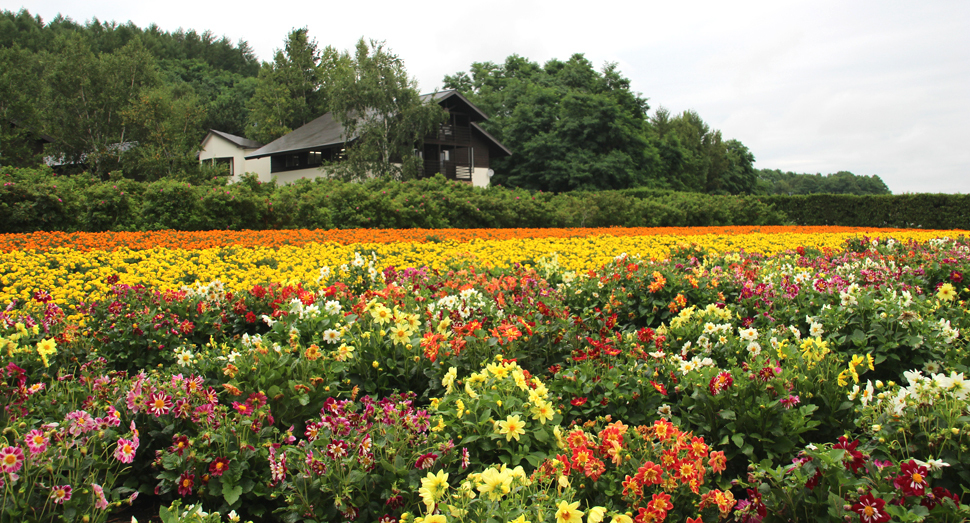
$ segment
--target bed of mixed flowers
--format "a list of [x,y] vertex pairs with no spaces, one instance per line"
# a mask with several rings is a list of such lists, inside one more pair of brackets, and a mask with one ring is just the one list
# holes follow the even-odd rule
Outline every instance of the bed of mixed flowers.
[[[401,265],[407,254],[314,244],[315,257],[290,261],[288,247],[225,246],[218,261],[206,249],[180,251],[178,271],[158,261],[170,258],[166,250],[127,251],[119,262],[110,251],[69,252],[8,251],[0,270],[9,303],[0,315],[0,521],[103,521],[136,511],[155,510],[164,521],[299,521],[458,522],[863,521],[966,521],[970,513],[970,387],[966,333],[970,325],[970,239],[942,234],[914,239],[897,233],[851,237],[837,249],[801,238],[784,249],[729,249],[688,239],[667,245],[664,258],[638,254],[618,237],[571,238],[566,252],[515,251],[501,240],[472,240],[466,253]],[[230,283],[208,278],[219,264],[257,259]],[[583,242],[599,250],[612,248],[605,262],[591,267],[574,264]],[[142,263],[155,271],[155,284],[132,280]],[[287,278],[276,272],[282,263],[304,267]]]

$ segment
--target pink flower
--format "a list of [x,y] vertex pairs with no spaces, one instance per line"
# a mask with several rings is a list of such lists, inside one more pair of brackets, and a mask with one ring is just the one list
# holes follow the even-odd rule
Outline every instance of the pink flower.
[[148,409],[157,417],[167,414],[171,409],[173,404],[171,396],[161,393],[156,393],[151,395],[148,404]]
[[49,441],[42,431],[38,429],[34,429],[28,433],[25,439],[32,456],[44,452],[47,448]]
[[433,453],[429,453],[419,456],[416,461],[415,468],[425,470],[434,466],[434,464],[438,457],[438,455]]
[[790,409],[800,403],[800,399],[798,395],[791,395],[787,398],[780,400],[780,402],[786,409]]
[[107,509],[109,505],[107,500],[104,494],[103,489],[99,484],[92,483],[92,487],[94,491],[97,498],[95,502],[95,508],[102,510]]
[[135,455],[138,446],[137,437],[134,441],[121,438],[117,441],[117,446],[114,457],[123,463],[131,463]]
[[71,500],[72,491],[72,487],[69,485],[63,485],[59,486],[52,487],[51,499],[53,499],[56,504],[62,504],[67,501]]
[[86,433],[95,429],[97,425],[91,415],[88,412],[81,410],[70,412],[64,419],[69,422],[68,431],[71,435],[76,436]]
[[0,450],[0,472],[7,473],[14,473],[21,469],[25,458],[21,448],[9,446]]

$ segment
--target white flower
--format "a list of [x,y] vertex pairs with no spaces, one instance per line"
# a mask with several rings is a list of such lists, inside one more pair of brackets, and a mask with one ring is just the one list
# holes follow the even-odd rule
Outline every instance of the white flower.
[[867,380],[867,384],[865,389],[862,392],[861,402],[864,407],[867,406],[868,402],[873,399],[874,392],[874,388],[871,380]]
[[340,338],[340,333],[333,329],[326,329],[323,334],[323,340],[328,343],[333,344],[337,342]]
[[657,413],[664,419],[668,419],[672,415],[672,411],[670,405],[664,404],[657,409]]
[[806,449],[811,450],[813,451],[818,449],[818,447],[816,445],[812,444],[808,444],[807,446],[806,444]]
[[272,327],[277,321],[272,318],[271,317],[266,315],[262,315],[261,318],[262,320],[267,326]]
[[748,344],[747,349],[750,355],[754,358],[758,357],[761,353],[761,346],[757,342],[753,341]]
[[754,341],[758,339],[759,335],[758,331],[752,327],[747,329],[739,329],[739,335],[743,340],[748,341]]
[[851,391],[848,395],[848,399],[851,401],[854,401],[858,395],[860,391],[860,387],[858,385],[854,385]]
[[176,360],[179,366],[186,366],[191,364],[193,359],[193,353],[187,349],[180,349],[176,354]]
[[231,523],[237,523],[240,521],[240,517],[236,512],[235,510],[231,510],[227,515],[228,518]]
[[234,363],[235,359],[242,355],[234,350],[228,355],[228,360],[230,363]]
[[820,337],[824,332],[822,325],[816,322],[812,322],[809,331],[810,336],[815,337]]
[[928,467],[931,471],[936,470],[940,470],[945,467],[949,467],[951,465],[939,459],[931,459],[925,462],[920,460],[913,460],[919,465],[924,467]]
[[717,331],[717,327],[712,323],[711,322],[707,322],[704,326],[704,334],[709,335],[713,334]]
[[341,310],[341,306],[339,302],[334,300],[330,300],[325,303],[324,307],[324,311],[328,314],[333,315],[338,314]]

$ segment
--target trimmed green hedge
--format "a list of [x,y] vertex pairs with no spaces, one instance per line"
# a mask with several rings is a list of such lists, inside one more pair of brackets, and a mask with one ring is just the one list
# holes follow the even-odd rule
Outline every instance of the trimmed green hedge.
[[57,176],[48,169],[0,168],[0,212],[5,217],[0,224],[0,233],[16,233],[49,230],[69,231],[142,230],[223,230],[301,228],[499,228],[761,225],[784,224],[785,216],[757,198],[668,192],[646,197],[618,191],[553,194],[498,187],[482,189],[438,177],[406,182],[371,180],[360,184],[321,179],[280,186],[259,182],[252,178],[227,186],[220,180],[200,185],[174,179],[146,183],[120,178],[102,181],[89,175]]
[[48,169],[21,169],[0,167],[0,234],[40,231],[174,230],[224,230],[302,228],[499,228],[778,225],[782,224],[949,229],[970,229],[970,195],[924,194],[866,196],[847,195],[725,196],[641,188],[618,191],[580,192],[556,194],[495,187],[480,189],[439,177],[406,182],[381,180],[353,183],[322,179],[279,186],[249,178],[240,183],[226,185],[221,178],[202,184],[170,179],[147,183],[118,177],[105,182],[89,175],[57,176]]
[[918,193],[897,195],[794,195],[790,196],[774,195],[761,197],[762,201],[772,205],[780,211],[785,213],[794,225],[837,225],[846,226],[970,230],[970,194],[934,194]]

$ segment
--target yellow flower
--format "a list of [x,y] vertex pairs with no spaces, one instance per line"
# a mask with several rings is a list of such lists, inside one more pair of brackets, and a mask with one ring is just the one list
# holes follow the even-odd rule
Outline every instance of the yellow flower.
[[462,418],[463,414],[464,414],[465,406],[462,400],[457,398],[456,402],[457,416],[459,419]]
[[509,415],[505,421],[499,421],[498,425],[500,429],[498,434],[503,434],[507,436],[507,441],[511,441],[513,437],[517,441],[519,441],[521,435],[525,433],[524,429],[525,425],[518,415]]
[[615,514],[612,519],[610,523],[633,523],[633,519],[631,517],[624,514]]
[[870,370],[874,370],[874,359],[871,353],[866,354],[866,362],[869,369]]
[[525,519],[525,515],[523,514],[521,515],[515,519],[508,522],[509,523],[531,523],[531,522]]
[[556,523],[582,523],[582,517],[584,512],[578,510],[580,502],[568,503],[564,500],[559,502],[558,508],[556,514]]
[[49,338],[37,343],[36,348],[37,353],[41,356],[44,366],[49,368],[49,363],[48,358],[49,356],[57,353],[56,343],[54,339]]
[[599,506],[590,509],[587,515],[587,523],[598,523],[602,522],[604,518],[606,513],[606,508]]
[[534,419],[540,421],[540,423],[544,425],[547,421],[551,421],[554,416],[553,406],[549,402],[539,399],[534,405],[531,410]]
[[957,295],[956,291],[953,285],[949,283],[944,283],[939,289],[937,294],[937,298],[941,300],[948,301],[952,301]]
[[421,486],[419,489],[419,494],[429,511],[433,509],[438,500],[440,500],[448,486],[448,478],[449,474],[439,470],[437,474],[429,472],[427,476],[421,480]]
[[437,515],[433,515],[425,517],[424,523],[447,523],[447,519],[445,515],[439,514]]
[[454,388],[454,383],[457,377],[457,367],[450,367],[447,373],[442,379],[442,384],[446,389],[446,393],[451,394]]
[[511,491],[511,484],[514,476],[507,470],[500,471],[491,466],[483,472],[479,477],[480,483],[476,489],[483,494],[489,494],[491,499],[497,500]]

